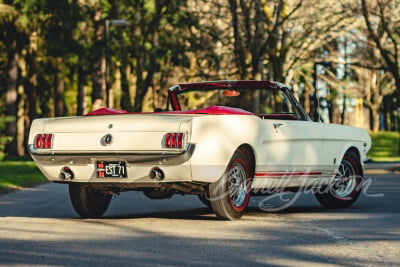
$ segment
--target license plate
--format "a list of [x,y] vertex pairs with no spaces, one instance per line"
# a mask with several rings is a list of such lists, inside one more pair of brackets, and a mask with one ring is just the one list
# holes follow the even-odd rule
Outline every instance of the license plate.
[[121,161],[97,161],[96,164],[96,168],[97,178],[125,178],[127,177],[126,164],[125,162]]

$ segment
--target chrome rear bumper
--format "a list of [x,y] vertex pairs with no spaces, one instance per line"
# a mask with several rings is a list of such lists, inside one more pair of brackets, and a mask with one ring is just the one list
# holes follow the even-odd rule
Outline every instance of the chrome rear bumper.
[[190,143],[185,151],[177,153],[173,153],[159,152],[160,153],[147,152],[147,153],[119,151],[96,153],[91,152],[89,153],[53,153],[45,154],[39,153],[33,149],[33,145],[29,146],[29,151],[34,161],[40,164],[49,165],[91,164],[98,160],[114,160],[116,159],[123,160],[130,164],[153,165],[157,164],[160,165],[179,165],[189,160],[194,152],[195,145]]

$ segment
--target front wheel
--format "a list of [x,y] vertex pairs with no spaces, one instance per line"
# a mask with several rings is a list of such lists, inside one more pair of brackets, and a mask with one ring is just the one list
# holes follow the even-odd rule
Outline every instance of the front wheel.
[[76,212],[83,218],[98,218],[102,216],[108,208],[111,201],[112,194],[105,194],[96,191],[92,189],[87,185],[78,183],[69,183],[69,189],[70,199],[73,206]]
[[242,215],[248,204],[250,196],[251,184],[251,171],[249,167],[250,165],[242,152],[239,150],[235,152],[226,172],[221,179],[209,186],[209,191],[211,207],[218,217],[230,220],[239,219]]
[[362,187],[362,170],[359,157],[352,151],[348,151],[345,155],[339,167],[336,175],[328,186],[319,190],[315,195],[317,199],[324,207],[329,208],[343,208],[351,206],[357,199],[361,191]]

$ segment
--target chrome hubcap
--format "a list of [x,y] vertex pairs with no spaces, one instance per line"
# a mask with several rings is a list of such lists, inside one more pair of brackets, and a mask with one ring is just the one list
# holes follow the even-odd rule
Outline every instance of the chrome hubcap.
[[343,160],[340,166],[339,167],[338,172],[333,180],[331,188],[331,192],[338,197],[342,198],[347,197],[353,192],[357,185],[357,180],[356,172],[352,164],[346,160]]
[[230,192],[230,197],[232,204],[236,207],[241,207],[244,203],[246,199],[247,187],[247,181],[246,172],[244,168],[240,163],[236,163],[231,169],[229,172],[228,180]]

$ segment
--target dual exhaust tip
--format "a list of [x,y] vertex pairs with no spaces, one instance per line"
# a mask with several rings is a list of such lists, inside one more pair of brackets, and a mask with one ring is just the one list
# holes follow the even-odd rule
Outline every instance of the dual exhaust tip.
[[61,170],[60,175],[59,173],[59,178],[63,180],[70,180],[74,179],[74,174],[70,168],[68,167],[63,167]]
[[149,175],[150,179],[163,180],[165,177],[164,172],[158,167],[153,167],[150,172]]
[[[75,178],[73,171],[68,167],[63,167],[60,172],[59,177],[62,180],[71,180]],[[165,175],[163,171],[158,167],[153,167],[150,172],[149,175],[150,179],[163,180],[165,177]]]

